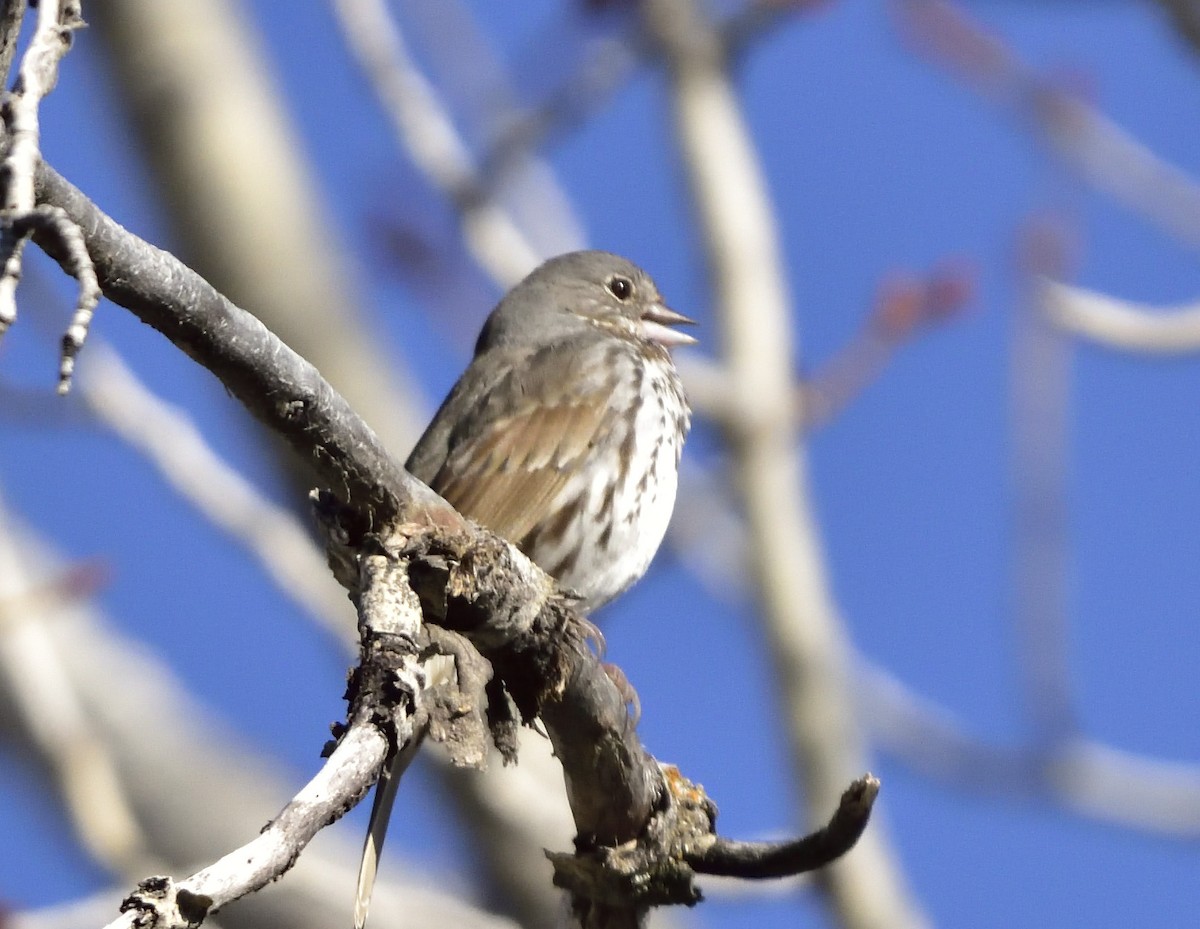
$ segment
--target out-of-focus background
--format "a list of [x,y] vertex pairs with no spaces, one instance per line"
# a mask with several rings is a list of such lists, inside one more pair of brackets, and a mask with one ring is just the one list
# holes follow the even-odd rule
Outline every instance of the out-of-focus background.
[[[401,456],[466,362],[478,326],[500,293],[540,257],[585,245],[621,252],[650,270],[673,306],[700,320],[701,347],[678,353],[698,408],[673,532],[647,579],[602,615],[609,653],[640,694],[645,744],[709,790],[724,833],[741,839],[796,834],[831,811],[829,792],[869,767],[884,783],[868,843],[830,888],[700,882],[710,899],[671,921],[707,926],[1185,926],[1200,908],[1200,707],[1195,680],[1200,652],[1200,309],[1200,52],[1184,27],[1200,8],[1186,2],[733,2],[703,5],[691,27],[664,3],[430,0],[212,3],[109,0],[83,4],[88,20],[42,108],[44,158],[126,227],[184,259],[322,368]],[[303,484],[214,379],[122,309],[102,303],[70,397],[54,397],[57,340],[72,307],[72,282],[31,248],[17,322],[0,347],[0,736],[0,901],[17,925],[47,927],[106,922],[139,875],[187,872],[251,837],[317,767],[329,723],[340,718],[351,612],[306,546]],[[568,842],[552,772],[541,788],[449,776],[431,760],[404,782],[387,851],[396,898],[379,903],[381,925],[484,918],[440,909],[432,891],[539,926],[562,915],[537,848]],[[315,843],[325,869],[296,874],[217,916],[227,926],[349,922],[362,810]],[[739,111],[699,102],[702,145],[687,135],[689,81],[670,32],[684,29],[725,48],[710,76],[730,82]],[[753,465],[756,414],[782,429],[784,491],[768,521]],[[775,373],[790,360],[793,396],[747,396],[756,357]],[[770,298],[726,290],[740,270],[778,284]],[[713,228],[731,220],[749,254],[731,257]],[[769,340],[737,359],[738,326]],[[766,183],[767,226],[753,198],[755,170]],[[734,192],[721,220],[697,204]]]

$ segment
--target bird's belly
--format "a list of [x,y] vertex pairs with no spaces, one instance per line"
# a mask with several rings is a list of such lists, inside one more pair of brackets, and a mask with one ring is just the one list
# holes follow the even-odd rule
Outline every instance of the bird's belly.
[[[574,504],[576,511],[570,530],[553,539],[542,536],[529,555],[559,582],[560,587],[581,595],[585,609],[596,609],[628,588],[646,571],[666,533],[676,497],[678,460],[686,422],[682,398],[672,384],[658,384],[644,396],[638,413],[632,443],[623,451],[619,441],[594,454],[588,468],[575,476],[565,485],[554,508]],[[621,475],[615,488],[610,486],[614,475]]]

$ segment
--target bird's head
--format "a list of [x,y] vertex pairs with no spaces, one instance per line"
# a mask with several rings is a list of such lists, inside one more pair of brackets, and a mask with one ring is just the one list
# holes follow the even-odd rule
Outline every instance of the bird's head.
[[567,338],[593,327],[636,342],[655,344],[667,348],[696,343],[696,338],[673,327],[694,324],[692,320],[666,306],[652,278],[635,264],[619,256],[604,251],[579,251],[558,256],[545,262],[513,288],[492,313],[481,334],[476,352],[503,345],[542,344],[548,339]]

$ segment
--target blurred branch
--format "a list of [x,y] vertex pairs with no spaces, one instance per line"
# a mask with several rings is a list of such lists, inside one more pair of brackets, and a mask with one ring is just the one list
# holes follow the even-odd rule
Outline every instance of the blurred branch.
[[1081,178],[1194,248],[1200,248],[1200,184],[1177,167],[1166,162],[1068,88],[1036,72],[998,37],[979,25],[962,6],[941,0],[892,0],[900,27],[915,47],[977,91],[1014,112],[1033,128],[1047,147]]
[[962,262],[945,262],[923,278],[905,273],[895,273],[885,278],[878,287],[873,307],[866,324],[845,347],[807,379],[798,398],[797,406],[803,430],[815,429],[836,417],[873,383],[898,350],[916,336],[959,315],[974,294],[974,272]]
[[[150,854],[163,862],[156,870],[189,871],[236,845],[292,792],[296,777],[279,772],[237,740],[182,688],[171,672],[141,645],[120,636],[88,603],[60,596],[39,606],[46,616],[38,625],[70,685],[65,691],[51,676],[55,702],[74,692],[88,716],[85,737],[95,739],[115,765]],[[224,929],[260,929],[271,926],[292,929],[320,929],[347,920],[360,839],[329,829],[305,852],[284,884],[276,885],[221,912]],[[512,926],[455,900],[451,893],[429,890],[446,886],[445,878],[418,874],[401,882],[393,871],[377,886],[373,908],[380,923],[413,928],[431,925]],[[111,890],[89,907],[90,918],[69,920],[75,906],[6,914],[6,920],[23,929],[52,929],[60,918],[68,925],[99,925],[111,917],[126,891]],[[11,519],[5,526],[27,577],[60,577],[65,567],[28,528]],[[9,745],[28,746],[32,737],[16,714],[17,700],[0,699],[0,732]],[[36,838],[11,836],[13,842],[37,842]],[[64,728],[62,737],[77,738],[72,728]]]
[[736,61],[754,44],[780,26],[783,21],[805,12],[814,11],[831,4],[831,0],[748,0],[731,16],[720,27],[728,59]]
[[495,753],[485,770],[469,770],[453,766],[436,745],[425,755],[436,760],[441,787],[451,795],[459,821],[471,833],[470,850],[484,874],[485,894],[526,929],[562,929],[564,905],[561,892],[552,885],[552,869],[544,850],[565,847],[576,837],[570,809],[561,790],[563,771],[548,739],[533,730],[520,731],[519,765],[504,765]]
[[1049,322],[1067,333],[1116,350],[1153,354],[1193,353],[1200,349],[1200,303],[1169,307],[1155,307],[1123,300],[1102,293],[1063,283],[1047,277],[1038,282],[1038,296],[1042,310]]
[[[870,728],[871,742],[915,772],[955,789],[1015,800],[1048,801],[1079,815],[1136,830],[1189,840],[1200,835],[1200,766],[1141,757],[1072,733],[1057,741],[1008,746],[988,744],[965,730],[948,709],[916,694],[888,670],[858,654],[854,663],[853,688],[860,715]],[[707,526],[719,545],[690,544],[692,531],[686,521],[670,530],[686,537],[674,542],[688,560],[704,559],[694,575],[707,583],[711,595],[728,598],[750,593],[744,587],[750,568],[744,555],[749,546],[745,525],[729,508],[720,506],[728,494],[706,482],[714,476],[704,471],[705,485],[689,495],[710,500],[720,508],[716,516],[704,511],[696,515],[696,523]],[[742,895],[748,891],[741,886],[721,890]]]
[[1159,5],[1167,12],[1176,31],[1191,46],[1193,53],[1200,53],[1200,4],[1195,0],[1158,0]]
[[[497,120],[503,129],[495,134],[483,159],[481,173],[489,187],[495,185],[530,152],[546,146],[569,133],[610,101],[647,64],[657,63],[662,49],[636,28],[627,28],[628,11],[620,8],[637,6],[633,4],[595,2],[585,5],[593,23],[611,8],[619,26],[589,41],[574,53],[574,65],[567,75],[553,83],[537,103],[523,110],[515,109]],[[735,63],[766,35],[795,15],[825,6],[830,0],[749,0],[717,25],[729,59]],[[530,68],[539,69],[544,58],[546,46],[559,38],[538,36],[530,56]]]
[[0,680],[26,739],[52,773],[80,842],[94,858],[113,873],[127,878],[156,868],[131,808],[114,759],[103,741],[96,735],[86,707],[58,653],[46,625],[58,609],[85,595],[94,581],[76,573],[39,590],[23,556],[17,530],[0,499]]
[[0,0],[0,83],[7,89],[9,75],[15,56],[26,6],[26,0]]
[[129,112],[131,124],[156,181],[183,258],[237,304],[247,307],[287,344],[315,365],[371,424],[392,454],[404,456],[419,437],[426,416],[418,389],[409,382],[402,363],[390,356],[363,311],[359,270],[340,234],[334,213],[319,195],[298,134],[281,103],[259,44],[242,8],[229,0],[153,0],[104,0],[89,7],[89,16],[107,52],[106,61],[120,86],[119,101]]
[[389,14],[383,0],[336,0],[334,5],[344,37],[371,82],[397,136],[423,174],[450,200],[461,223],[464,241],[477,263],[506,289],[525,276],[542,257],[513,220],[484,187],[471,160],[470,154],[433,88],[417,68],[394,19]]
[[[562,138],[609,102],[637,73],[647,54],[646,45],[637,34],[620,32],[595,39],[580,50],[573,70],[556,84],[533,106],[506,114],[499,131],[495,133],[481,162],[481,175],[488,186],[496,186],[528,153],[548,146],[552,140]],[[543,53],[539,45],[534,52],[535,59]]]
[[[792,400],[790,305],[773,217],[754,149],[726,70],[720,38],[704,12],[690,0],[649,0],[643,6],[645,27],[666,57],[678,142],[703,232],[723,327],[725,363],[733,396],[743,412],[741,427],[727,430],[737,489],[745,508],[750,537],[750,560],[786,715],[793,762],[805,788],[808,822],[815,824],[837,803],[847,780],[865,767],[864,737],[852,710],[845,664],[846,645],[831,600],[806,495],[803,458],[792,449],[797,439]],[[918,926],[924,923],[908,894],[877,821],[853,853],[829,869],[824,882],[835,917],[847,928]]]
[[290,511],[271,502],[214,452],[183,410],[172,407],[149,391],[110,347],[100,344],[91,346],[82,394],[89,409],[106,426],[147,459],[169,484],[206,518],[229,535],[255,558],[280,592],[292,600],[342,644],[352,649],[356,641],[344,592],[329,575],[324,554],[317,547],[307,527]]
[[[820,427],[836,417],[868,388],[878,377],[895,353],[919,332],[956,316],[971,298],[974,289],[973,274],[965,265],[946,263],[923,279],[898,272],[882,281],[865,324],[845,346],[815,372],[792,388],[796,422],[802,432]],[[695,411],[725,426],[735,425],[744,414],[736,399],[737,395],[728,373],[714,361],[692,355],[679,358],[676,362],[687,388],[689,401]]]
[[917,695],[886,670],[860,658],[856,680],[865,720],[869,720],[874,739],[883,749],[919,773],[953,787],[991,794],[1014,801],[1030,800],[1051,802],[1080,815],[1135,830],[1192,841],[1200,836],[1200,766],[1146,758],[1074,735],[1049,745],[1003,746],[988,744],[967,732],[945,709]]
[[1021,232],[1018,247],[1018,303],[1012,316],[1013,334],[1010,360],[1011,426],[1013,447],[1012,486],[1015,495],[1013,537],[1014,621],[1025,708],[1035,744],[1049,746],[1071,736],[1078,726],[1070,661],[1070,628],[1067,580],[1069,574],[1067,492],[1071,344],[1049,325],[1038,307],[1034,282],[1046,274],[1059,275],[1066,271],[1068,246],[1065,231],[1049,220],[1035,221]]
[[[559,181],[553,169],[534,146],[519,146],[509,151],[512,157],[489,165],[487,152],[526,114],[521,101],[529,86],[498,50],[499,41],[485,31],[480,9],[466,0],[411,0],[392,4],[398,19],[403,19],[406,39],[417,49],[414,56],[428,62],[424,77],[436,88],[441,106],[460,130],[464,146],[474,154],[480,182],[520,228],[540,256],[584,248],[585,234],[570,197]],[[534,33],[533,47],[541,50],[534,63],[534,89],[553,84],[553,60],[565,56],[573,64],[592,50],[590,41],[580,48],[579,25],[587,37],[595,17],[577,4],[566,4],[547,17],[548,25]]]

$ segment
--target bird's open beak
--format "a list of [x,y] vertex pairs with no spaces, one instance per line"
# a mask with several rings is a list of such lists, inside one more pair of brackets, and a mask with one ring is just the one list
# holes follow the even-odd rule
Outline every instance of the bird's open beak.
[[660,303],[654,303],[643,312],[638,323],[639,332],[644,338],[669,348],[678,346],[695,344],[699,341],[691,335],[669,327],[683,325],[696,325],[695,321],[679,313]]

